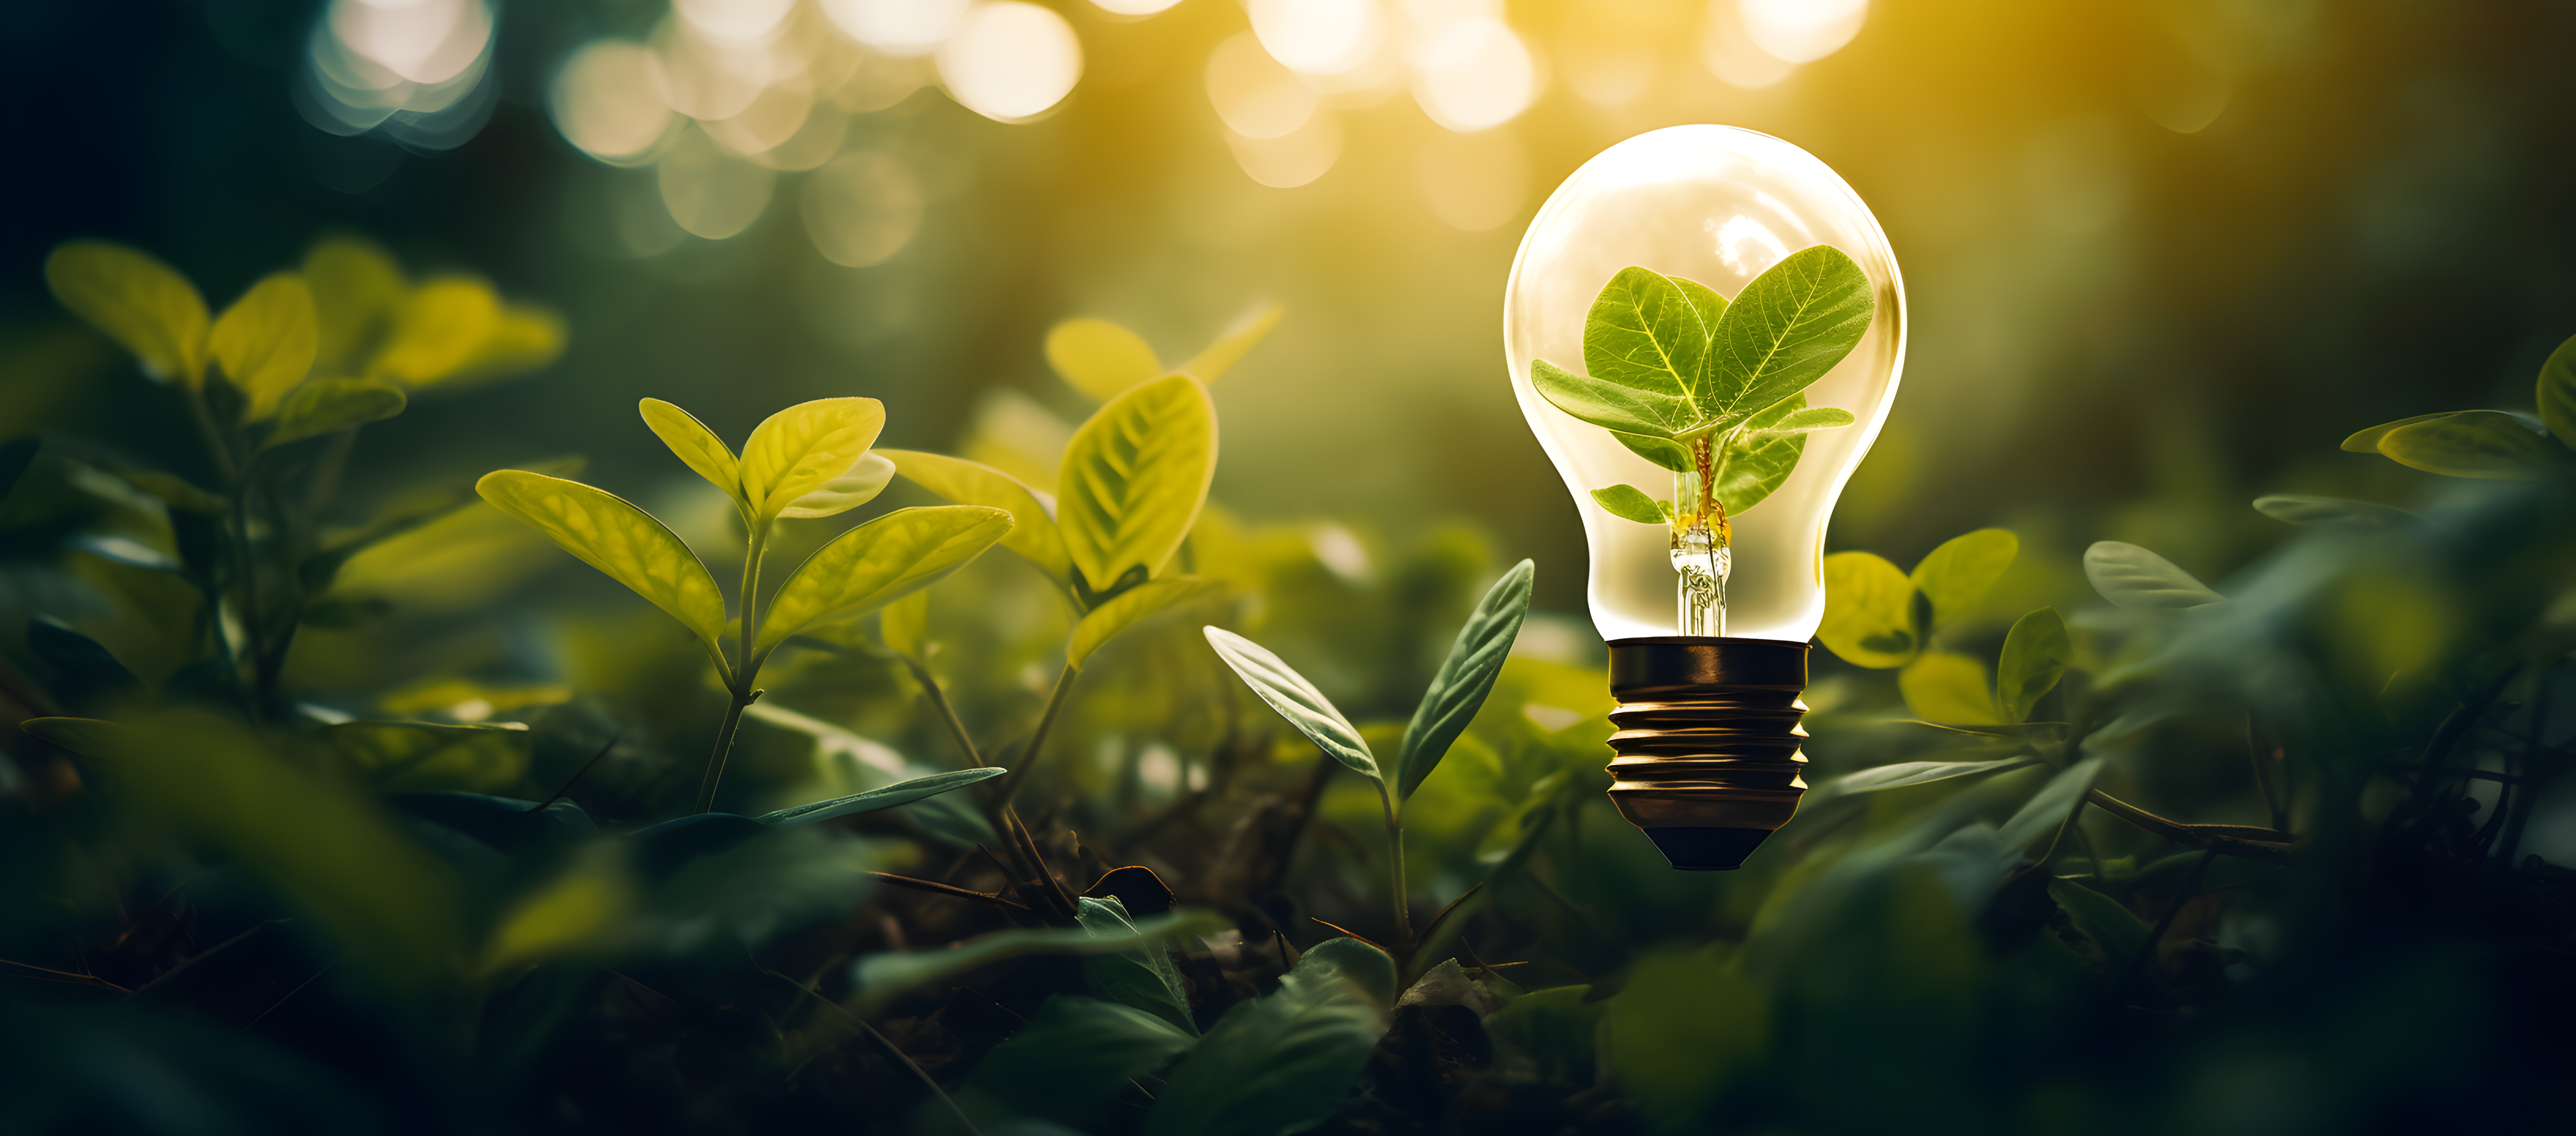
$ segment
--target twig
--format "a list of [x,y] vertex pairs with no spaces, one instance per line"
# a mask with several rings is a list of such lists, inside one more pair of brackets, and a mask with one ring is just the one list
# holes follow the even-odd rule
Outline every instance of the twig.
[[255,1025],[294,997],[307,987],[327,974],[345,959],[345,955],[340,959],[336,959],[317,971],[277,1000],[249,1021],[246,1025]]
[[285,918],[275,918],[260,922],[216,945],[187,958],[133,990],[127,995],[128,999],[138,998],[160,986],[166,981],[190,969],[199,962],[225,950],[273,924],[288,922]]
[[1318,923],[1342,935],[1373,946],[1381,946],[1372,940],[1340,926],[1320,918],[1310,916],[1311,921]]
[[950,734],[954,742],[971,767],[985,767],[986,763],[936,677],[929,670],[926,664],[906,655],[898,655],[924,690],[927,698]]
[[1038,724],[1011,771],[1000,779],[991,797],[996,813],[1009,806],[1019,784],[1039,759],[1042,746],[1047,739],[1078,673],[1069,663],[1059,674]]
[[1025,905],[998,893],[984,893],[939,882],[881,872],[867,873],[884,882],[902,887],[959,898],[977,900],[1024,911],[1031,910]]
[[2282,863],[2290,860],[2289,833],[2252,826],[2193,824],[2175,821],[2151,813],[2095,789],[2088,792],[2086,799],[2109,813],[2142,829],[2175,842],[2220,853],[2267,862]]
[[0,964],[17,967],[43,975],[54,976],[44,980],[66,982],[71,984],[90,985],[129,994],[133,993],[126,988],[94,975],[65,971],[0,958]]
[[622,738],[623,727],[605,745],[568,778],[548,797],[525,811],[531,814],[541,812],[564,796],[574,784],[601,760],[610,753]]
[[980,1131],[963,1109],[907,1054],[865,1020],[832,1000],[825,998],[810,986],[768,967],[760,966],[761,971],[793,986],[848,1019],[880,1044],[917,1077],[953,1112],[969,1133],[980,1136]]
[[2219,849],[2213,846],[2206,849],[2182,887],[2130,962],[2118,985],[2114,987],[2115,994],[2125,992],[2137,979],[2185,904],[2197,895],[2200,884],[2209,865],[2219,853]]

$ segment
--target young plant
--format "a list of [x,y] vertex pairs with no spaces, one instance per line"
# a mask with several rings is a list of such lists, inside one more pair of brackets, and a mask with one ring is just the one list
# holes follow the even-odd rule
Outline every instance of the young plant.
[[829,517],[863,504],[883,490],[893,472],[891,463],[868,452],[885,421],[880,401],[851,397],[809,401],[776,413],[755,429],[739,457],[717,435],[675,405],[647,398],[639,405],[644,420],[684,463],[728,494],[746,527],[746,549],[730,656],[724,644],[728,627],[725,601],[712,576],[690,548],[662,522],[620,497],[578,482],[522,470],[494,471],[477,482],[482,497],[667,612],[698,637],[731,695],[701,782],[694,812],[710,812],[743,710],[761,696],[757,675],[771,652],[800,630],[861,615],[934,583],[1000,540],[1012,529],[1012,516],[1002,509],[973,505],[902,509],[854,527],[816,551],[762,605],[760,572],[774,524],[779,520]]
[[[2576,336],[2560,344],[2543,364],[2535,385],[2536,416],[2490,410],[2453,411],[2414,416],[2356,432],[2341,443],[2343,451],[2381,454],[2408,467],[2453,477],[2493,480],[2536,481],[2576,477]],[[2302,523],[2367,515],[2365,519],[2384,519],[2385,506],[2316,498],[2265,498],[2281,503],[2267,509],[2260,500],[2256,506],[2277,517]]]
[[166,503],[179,548],[176,560],[138,563],[181,573],[204,594],[198,638],[213,645],[209,665],[184,672],[263,716],[283,714],[279,680],[309,600],[326,591],[339,567],[365,547],[434,519],[460,502],[413,505],[337,540],[325,540],[321,527],[361,426],[401,414],[413,389],[529,370],[549,364],[563,348],[560,322],[541,308],[504,304],[487,284],[460,277],[438,278],[414,289],[391,259],[365,242],[337,237],[314,246],[299,271],[277,271],[256,283],[219,315],[212,315],[196,287],[164,262],[125,246],[94,240],[67,241],[48,256],[45,277],[60,302],[133,353],[151,378],[178,389],[196,425],[221,488],[211,493],[169,472],[132,470],[124,478]]
[[1731,302],[1703,284],[1637,267],[1622,269],[1600,292],[1586,317],[1583,376],[1542,360],[1532,361],[1532,385],[1547,401],[1576,418],[1609,430],[1625,447],[1674,473],[1673,497],[1660,500],[1626,483],[1595,489],[1591,496],[1605,511],[1633,522],[1668,525],[1684,586],[1683,631],[1722,635],[1706,621],[1710,603],[1722,615],[1732,516],[1750,509],[1785,482],[1802,454],[1806,433],[1853,424],[1847,410],[1807,407],[1803,392],[1847,356],[1865,334],[1875,311],[1869,281],[1856,263],[1838,250],[1819,244],[1791,255],[1750,281]]
[[1335,760],[1370,779],[1380,794],[1389,855],[1391,915],[1399,937],[1397,955],[1405,962],[1418,939],[1409,916],[1399,808],[1428,777],[1489,696],[1526,615],[1534,574],[1531,560],[1516,564],[1485,594],[1458,635],[1406,729],[1391,781],[1361,734],[1320,691],[1272,652],[1237,634],[1209,625],[1203,632],[1220,658],[1273,709]]

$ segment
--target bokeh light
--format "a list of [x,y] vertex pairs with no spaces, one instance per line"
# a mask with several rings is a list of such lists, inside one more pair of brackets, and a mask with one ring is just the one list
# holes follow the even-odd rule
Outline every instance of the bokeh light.
[[1342,128],[1334,114],[1317,114],[1296,130],[1272,139],[1251,139],[1229,133],[1226,140],[1245,174],[1262,185],[1283,190],[1313,183],[1331,169],[1342,154],[1344,139]]
[[846,153],[813,173],[805,182],[801,203],[805,228],[816,249],[832,262],[849,267],[869,267],[890,259],[910,242],[925,216],[926,197],[919,179],[899,156],[873,151]]
[[889,56],[920,56],[932,53],[953,34],[969,10],[971,0],[821,0],[821,8],[833,25],[857,42]]
[[1379,48],[1385,33],[1385,18],[1373,0],[1248,0],[1245,6],[1255,34],[1274,58],[1292,70],[1311,75],[1335,75],[1358,68]]
[[766,209],[775,187],[776,172],[726,152],[700,129],[687,130],[661,159],[656,171],[662,199],[675,223],[692,235],[715,240],[729,238],[749,227]]
[[656,62],[650,50],[629,41],[601,40],[581,48],[559,70],[550,92],[549,104],[556,126],[570,142],[593,156],[612,162],[633,160],[650,152],[669,135],[675,118],[655,87]]
[[491,57],[493,19],[485,0],[332,0],[310,34],[305,82],[298,90],[298,105],[310,123],[333,134],[352,135],[378,130],[393,140],[420,150],[447,149],[478,133],[491,112],[496,96],[485,78]]
[[762,41],[778,28],[795,6],[796,0],[672,0],[673,11],[695,30],[713,40],[744,43]]
[[1221,43],[1209,58],[1206,73],[1207,94],[1225,125],[1236,134],[1251,139],[1275,139],[1301,127],[1314,115],[1321,101],[1318,95],[1301,82],[1297,74],[1278,63],[1251,34],[1243,32]]
[[1091,0],[1094,5],[1104,11],[1116,15],[1134,17],[1148,16],[1169,9],[1180,0]]
[[1813,62],[1840,50],[1856,36],[1867,16],[1867,0],[1739,0],[1741,17],[1746,32],[1757,47],[1779,59],[1792,64]]
[[1518,116],[1537,96],[1537,69],[1528,46],[1501,20],[1479,16],[1444,21],[1428,29],[1425,39],[1412,54],[1415,70],[1412,91],[1425,114],[1452,131],[1469,132],[1490,128]]
[[952,35],[937,51],[938,72],[945,88],[962,105],[989,118],[1007,122],[1026,120],[1050,110],[1072,91],[1082,72],[1082,46],[1071,25],[1055,11],[1017,0],[989,0],[969,10]]

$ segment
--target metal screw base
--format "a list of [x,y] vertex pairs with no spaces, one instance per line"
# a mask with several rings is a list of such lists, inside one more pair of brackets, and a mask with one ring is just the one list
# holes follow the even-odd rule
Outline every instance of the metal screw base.
[[1772,640],[1675,636],[1616,640],[1610,643],[1610,687],[1615,698],[1611,800],[1621,813],[1653,840],[1674,868],[1682,870],[1733,870],[1792,816],[1804,791],[1800,694],[1808,683],[1807,644]]

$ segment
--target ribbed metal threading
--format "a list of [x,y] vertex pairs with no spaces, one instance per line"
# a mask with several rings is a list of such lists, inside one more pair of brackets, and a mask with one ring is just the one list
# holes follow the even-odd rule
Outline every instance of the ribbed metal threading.
[[[1673,854],[1669,829],[1744,829],[1743,853],[1790,819],[1804,790],[1801,719],[1807,707],[1798,699],[1806,684],[1806,644],[1766,640],[1670,637],[1616,641],[1612,645],[1612,692],[1615,698],[1611,798],[1625,816]],[[1686,864],[1676,856],[1675,867],[1731,867],[1735,864]]]

